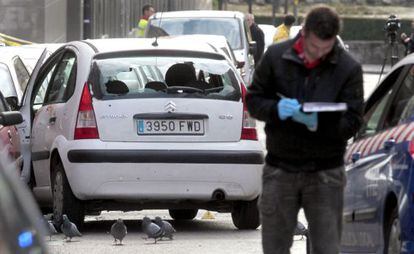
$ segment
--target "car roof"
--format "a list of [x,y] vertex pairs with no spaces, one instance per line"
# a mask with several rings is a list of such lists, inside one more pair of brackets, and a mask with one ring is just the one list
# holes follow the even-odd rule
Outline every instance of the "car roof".
[[213,48],[207,43],[200,42],[194,43],[190,40],[186,41],[177,37],[157,37],[157,47],[154,43],[156,40],[155,38],[130,38],[108,39],[104,39],[88,40],[82,41],[93,47],[96,53],[106,53],[124,51],[149,50],[176,50],[198,52],[204,52],[217,54]]
[[24,48],[21,46],[7,46],[5,47],[0,47],[0,61],[5,61],[10,60],[17,55],[19,56],[21,55],[25,55],[27,56],[41,54],[43,50],[41,49]]
[[227,11],[201,10],[199,11],[182,11],[162,12],[158,12],[154,14],[151,18],[155,19],[164,18],[178,18],[195,17],[199,17],[220,18],[244,18],[244,14],[242,12],[234,11]]
[[189,35],[185,35],[169,36],[169,37],[173,39],[186,41],[187,40],[196,40],[198,41],[212,43],[216,45],[216,44],[222,46],[228,46],[228,43],[226,37],[222,35],[199,34],[198,34],[187,34]]
[[15,56],[19,56],[25,63],[31,65],[30,67],[32,68],[46,47],[52,51],[54,51],[63,44],[32,44],[30,45],[12,46],[0,47],[0,62],[4,62],[5,63],[12,60]]
[[411,53],[403,58],[395,64],[392,67],[386,74],[385,76],[384,74],[379,83],[380,84],[382,84],[382,81],[386,79],[394,70],[399,68],[405,65],[407,65],[414,64],[414,53]]

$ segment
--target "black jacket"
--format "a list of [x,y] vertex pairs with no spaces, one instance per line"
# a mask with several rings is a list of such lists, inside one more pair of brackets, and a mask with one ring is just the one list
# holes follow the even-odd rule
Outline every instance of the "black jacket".
[[[267,151],[266,162],[271,165],[280,167],[288,171],[313,171],[329,169],[340,166],[344,164],[343,158],[347,140],[355,134],[362,124],[363,100],[363,79],[361,65],[352,58],[349,53],[340,48],[337,44],[323,62],[313,69],[306,69],[302,61],[298,56],[292,46],[299,36],[294,39],[270,46],[256,68],[252,84],[249,88],[246,97],[247,106],[251,115],[257,119],[265,122],[266,142]],[[278,117],[277,104],[280,99],[277,93],[292,98],[296,98],[300,103],[307,102],[346,102],[349,109],[345,112],[330,112],[318,113],[318,127],[316,132],[309,131],[306,126],[289,119],[282,121]]]
[[250,30],[253,42],[254,41],[256,41],[256,51],[254,55],[254,59],[256,66],[263,54],[265,45],[265,40],[263,31],[259,28],[257,24],[253,23],[250,27]]

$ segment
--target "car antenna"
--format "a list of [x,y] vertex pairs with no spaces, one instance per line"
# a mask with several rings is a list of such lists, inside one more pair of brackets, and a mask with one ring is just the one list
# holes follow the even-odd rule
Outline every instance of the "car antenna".
[[[158,33],[159,32],[155,31],[155,40],[152,44],[152,46],[157,47],[158,45]],[[158,27],[161,29],[162,16],[163,12],[164,11],[161,11],[160,16]]]

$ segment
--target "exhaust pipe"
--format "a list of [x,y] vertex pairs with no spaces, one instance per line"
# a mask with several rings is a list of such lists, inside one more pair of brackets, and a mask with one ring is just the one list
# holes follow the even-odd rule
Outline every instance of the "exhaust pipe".
[[223,190],[218,189],[214,191],[212,195],[212,200],[221,201],[223,201],[225,198],[225,194]]

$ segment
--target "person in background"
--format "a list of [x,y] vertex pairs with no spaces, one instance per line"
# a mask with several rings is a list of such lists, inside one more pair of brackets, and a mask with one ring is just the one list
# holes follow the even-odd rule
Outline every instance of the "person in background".
[[409,53],[414,53],[414,20],[412,20],[411,25],[411,33],[409,37],[406,33],[401,33],[401,38],[402,42],[406,49],[406,55],[411,54]]
[[252,36],[252,40],[256,42],[256,53],[255,51],[253,58],[254,56],[255,65],[256,63],[256,66],[260,59],[263,54],[265,45],[264,37],[264,33],[263,32],[254,21],[254,15],[252,14],[247,14],[246,20],[250,28],[251,36]]
[[148,24],[148,21],[149,17],[155,13],[155,10],[152,5],[148,4],[147,4],[143,6],[142,11],[142,16],[138,23],[137,37],[141,37],[140,38],[144,37],[145,30]]
[[[363,74],[361,65],[346,51],[338,45],[336,37],[340,30],[340,18],[334,10],[327,6],[322,5],[313,8],[306,16],[303,30],[293,39],[271,45],[265,53],[255,71],[252,83],[246,95],[246,104],[250,114],[257,119],[265,122],[266,144],[267,153],[262,178],[262,193],[259,200],[259,207],[262,225],[262,244],[264,254],[289,254],[291,248],[299,210],[303,208],[308,224],[311,253],[326,254],[338,254],[341,236],[344,192],[346,181],[344,166],[344,155],[348,139],[358,131],[363,122]],[[303,113],[302,106],[306,102],[319,102],[346,103],[347,109],[343,111]]]
[[284,17],[283,22],[282,24],[276,27],[276,31],[273,37],[273,43],[278,43],[283,41],[289,39],[291,25],[292,26],[296,20],[294,16],[290,14],[289,14]]

